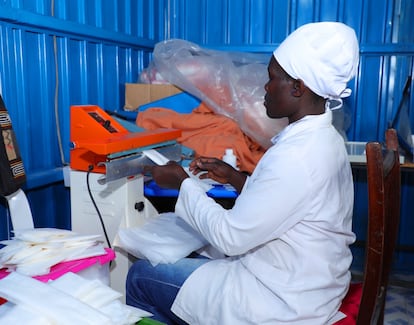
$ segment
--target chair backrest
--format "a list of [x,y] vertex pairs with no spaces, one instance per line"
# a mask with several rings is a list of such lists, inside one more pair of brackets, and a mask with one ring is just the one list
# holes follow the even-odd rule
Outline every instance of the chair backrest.
[[398,231],[400,215],[400,198],[401,194],[400,167],[398,148],[398,140],[396,130],[389,128],[386,132],[386,146],[385,150],[379,142],[370,142],[366,145],[369,219],[362,295],[357,318],[357,325],[378,324],[383,324],[385,301],[389,276],[391,269]]

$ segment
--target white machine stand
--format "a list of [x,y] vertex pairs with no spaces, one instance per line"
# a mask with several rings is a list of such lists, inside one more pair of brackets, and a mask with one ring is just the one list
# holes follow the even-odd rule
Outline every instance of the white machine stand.
[[[129,228],[142,225],[145,220],[149,218],[158,216],[158,213],[151,203],[145,198],[143,193],[144,187],[143,176],[125,177],[102,185],[97,182],[103,175],[91,172],[89,175],[89,182],[93,198],[101,214],[112,247],[116,253],[116,257],[111,266],[110,271],[110,284],[113,289],[123,294],[125,300],[125,286],[126,276],[129,268],[135,259],[117,246],[116,237],[119,227]],[[72,230],[80,234],[90,235],[91,234],[102,234],[102,239],[105,240],[104,232],[97,212],[93,204],[87,189],[87,172],[71,170],[70,175],[71,211]]]

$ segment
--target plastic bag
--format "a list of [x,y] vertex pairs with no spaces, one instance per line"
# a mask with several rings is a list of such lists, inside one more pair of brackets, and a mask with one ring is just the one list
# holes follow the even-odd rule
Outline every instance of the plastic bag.
[[266,110],[263,104],[265,91],[264,86],[268,80],[267,68],[270,58],[268,54],[218,51],[204,49],[188,41],[177,39],[157,43],[154,49],[153,60],[148,67],[140,74],[140,83],[170,83],[177,86],[203,101],[216,113],[224,115],[233,119],[237,122],[243,132],[266,149],[271,145],[270,139],[284,128],[287,124],[287,119],[270,119],[266,114]]
[[186,257],[192,252],[204,247],[208,242],[197,232],[183,220],[173,213],[163,213],[158,217],[149,219],[145,224],[139,227],[119,229],[118,233],[119,245],[120,247],[137,258],[146,259],[154,266],[160,263],[174,263],[180,259]]

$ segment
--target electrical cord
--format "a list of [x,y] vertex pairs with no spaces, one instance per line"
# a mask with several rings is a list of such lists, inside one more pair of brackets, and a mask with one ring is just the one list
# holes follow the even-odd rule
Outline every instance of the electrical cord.
[[[62,141],[62,137],[60,125],[59,108],[59,73],[58,54],[58,50],[57,39],[56,35],[53,35],[53,50],[54,56],[55,78],[55,83],[54,104],[54,108],[56,131],[58,146],[61,159],[62,166],[67,166],[68,164],[65,159]],[[55,15],[55,1],[51,0],[51,16],[54,17]]]
[[99,217],[103,232],[104,232],[105,238],[107,242],[108,247],[111,249],[111,245],[109,239],[104,222],[101,214],[93,197],[90,187],[89,178],[90,174],[93,169],[93,167],[94,166],[90,165],[87,172],[86,179],[88,193],[92,202]]

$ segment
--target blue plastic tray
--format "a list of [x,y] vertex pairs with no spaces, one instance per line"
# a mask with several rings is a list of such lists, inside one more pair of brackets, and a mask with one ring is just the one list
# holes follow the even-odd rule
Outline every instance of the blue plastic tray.
[[138,112],[144,111],[149,108],[154,107],[162,107],[171,109],[179,113],[191,113],[193,109],[200,105],[201,101],[197,98],[185,92],[184,92],[173,95],[139,106]]
[[[177,197],[179,190],[161,188],[152,180],[149,181],[144,184],[144,195],[151,197]],[[225,185],[214,185],[214,187],[206,193],[208,196],[213,198],[232,199],[237,198],[238,194],[235,190]]]

